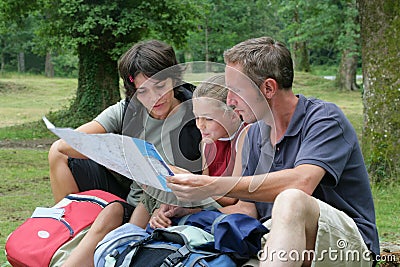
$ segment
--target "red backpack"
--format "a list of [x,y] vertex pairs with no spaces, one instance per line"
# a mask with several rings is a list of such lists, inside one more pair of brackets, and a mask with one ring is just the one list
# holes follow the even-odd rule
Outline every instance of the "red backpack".
[[105,191],[97,190],[91,190],[75,194],[71,194],[67,196],[53,207],[49,209],[38,208],[33,214],[31,218],[29,218],[10,234],[6,242],[5,248],[8,261],[13,267],[20,266],[38,267],[49,266],[58,266],[65,261],[69,254],[76,246],[87,232],[101,210],[110,202],[116,200],[124,201],[121,198]]

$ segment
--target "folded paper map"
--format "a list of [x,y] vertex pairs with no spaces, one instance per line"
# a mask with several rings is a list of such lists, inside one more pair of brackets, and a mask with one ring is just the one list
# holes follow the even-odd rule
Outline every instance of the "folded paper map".
[[36,207],[36,208],[31,216],[31,218],[53,218],[59,220],[61,219],[64,214],[65,210],[64,208],[54,208],[40,207]]
[[164,191],[172,192],[166,185],[166,176],[173,176],[174,174],[162,158],[154,145],[143,140],[127,136],[109,133],[103,134],[88,134],[76,131],[70,128],[57,128],[44,116],[43,120],[46,124],[47,128],[70,145],[73,148],[82,154],[111,170],[138,182],[138,183],[148,185]]

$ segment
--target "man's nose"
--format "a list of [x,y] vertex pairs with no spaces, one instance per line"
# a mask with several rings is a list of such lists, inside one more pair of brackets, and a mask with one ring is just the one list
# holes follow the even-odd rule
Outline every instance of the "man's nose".
[[236,98],[237,96],[235,93],[230,90],[228,90],[227,98],[226,102],[228,106],[230,106],[234,108],[237,104]]

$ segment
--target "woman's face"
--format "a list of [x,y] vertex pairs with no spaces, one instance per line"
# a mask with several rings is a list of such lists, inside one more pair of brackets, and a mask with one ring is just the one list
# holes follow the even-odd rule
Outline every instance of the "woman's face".
[[180,102],[174,97],[173,82],[171,78],[168,78],[164,80],[157,80],[147,77],[140,72],[134,79],[134,83],[136,88],[136,96],[139,101],[144,105],[150,115],[151,116],[156,119],[165,119],[170,113]]
[[200,130],[204,142],[212,142],[217,140],[221,138],[228,137],[234,133],[237,129],[239,121],[239,117],[233,111],[229,112],[228,110],[226,113],[220,105],[219,101],[214,99],[204,97],[201,97],[193,99],[193,112],[196,118],[196,127]]

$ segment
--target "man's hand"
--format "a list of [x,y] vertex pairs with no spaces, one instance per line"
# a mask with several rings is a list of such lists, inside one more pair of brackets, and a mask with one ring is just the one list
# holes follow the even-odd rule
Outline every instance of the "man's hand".
[[182,168],[172,165],[168,165],[171,170],[172,170],[174,174],[190,174],[190,171],[186,170],[187,169]]
[[189,173],[190,174],[179,174],[172,176],[167,177],[167,186],[172,190],[179,200],[186,202],[190,202],[202,200],[206,199],[213,196],[222,196],[228,193],[233,187],[237,182],[237,178],[231,177],[215,177],[204,175],[197,175]]

